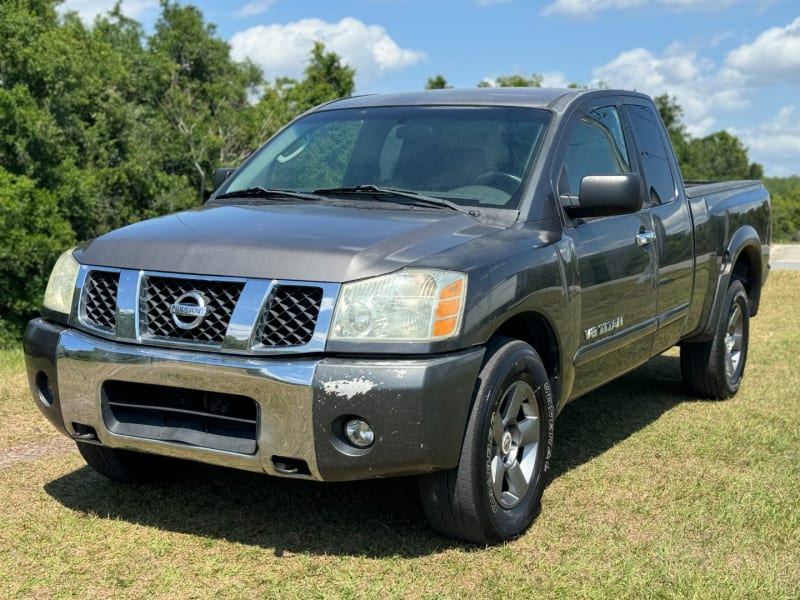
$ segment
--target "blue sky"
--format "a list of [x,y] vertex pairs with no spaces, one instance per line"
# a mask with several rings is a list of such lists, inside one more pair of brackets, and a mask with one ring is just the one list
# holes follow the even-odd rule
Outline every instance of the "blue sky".
[[[472,87],[482,80],[508,74],[543,74],[545,85],[560,86],[573,82],[595,87],[600,81],[610,86],[675,96],[684,110],[684,123],[696,137],[724,129],[738,136],[748,148],[751,160],[762,163],[768,176],[800,175],[800,3],[793,0],[252,0],[192,1],[230,44],[235,58],[247,57],[261,66],[269,80],[279,76],[300,77],[314,39],[319,39],[356,69],[357,93],[421,90],[428,78],[441,73],[453,87]],[[122,11],[150,27],[159,12],[157,0],[122,0]],[[113,6],[115,0],[65,0],[64,8],[78,11],[87,20]]]

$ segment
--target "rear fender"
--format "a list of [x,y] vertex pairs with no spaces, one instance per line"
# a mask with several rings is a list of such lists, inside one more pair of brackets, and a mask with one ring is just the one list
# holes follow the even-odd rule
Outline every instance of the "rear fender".
[[755,228],[748,225],[737,230],[731,238],[720,259],[720,269],[711,310],[707,321],[703,329],[690,339],[685,341],[697,342],[710,340],[714,335],[724,306],[726,295],[731,279],[735,277],[742,280],[749,295],[751,316],[755,316],[758,308],[763,278],[762,242]]

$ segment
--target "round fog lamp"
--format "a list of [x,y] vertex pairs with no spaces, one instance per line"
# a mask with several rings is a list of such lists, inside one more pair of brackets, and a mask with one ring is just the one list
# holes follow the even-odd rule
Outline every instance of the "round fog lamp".
[[375,435],[374,431],[370,425],[365,420],[354,418],[346,421],[344,425],[344,432],[348,441],[358,448],[366,448],[372,445],[374,441]]

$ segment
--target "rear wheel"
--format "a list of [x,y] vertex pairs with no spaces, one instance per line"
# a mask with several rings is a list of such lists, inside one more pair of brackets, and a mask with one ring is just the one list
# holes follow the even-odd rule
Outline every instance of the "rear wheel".
[[458,466],[452,469],[420,477],[420,492],[425,513],[433,528],[445,536],[481,544],[494,543],[519,535],[530,525],[538,512],[553,444],[554,407],[551,389],[546,371],[538,354],[525,342],[501,338],[490,346],[480,376]]
[[90,467],[102,475],[113,481],[129,484],[144,483],[165,478],[167,476],[176,472],[178,467],[183,461],[176,459],[98,445],[78,442],[77,447],[83,458]]
[[746,361],[749,342],[749,303],[747,293],[741,281],[735,280],[730,283],[726,296],[724,309],[713,338],[706,342],[687,344],[682,345],[680,354],[681,370],[684,382],[691,392],[700,396],[715,399],[725,399],[734,395],[738,390],[742,379]]

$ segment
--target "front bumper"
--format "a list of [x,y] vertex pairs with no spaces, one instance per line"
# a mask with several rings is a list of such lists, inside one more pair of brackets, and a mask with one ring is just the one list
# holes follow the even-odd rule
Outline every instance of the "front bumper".
[[[410,358],[250,357],[130,345],[103,339],[38,318],[29,323],[24,339],[27,373],[35,404],[61,433],[88,442],[277,475],[332,481],[421,473],[453,467],[458,461],[472,394],[484,351],[479,348],[443,355]],[[167,389],[192,395],[205,392],[239,398],[254,406],[252,449],[218,431],[213,435],[199,430],[191,420],[161,424],[156,419],[143,423],[113,413],[111,395],[125,389],[123,397]],[[367,421],[375,431],[375,441],[369,449],[358,449],[347,443],[342,433],[343,422],[354,415]],[[223,444],[205,443],[214,437]]]

